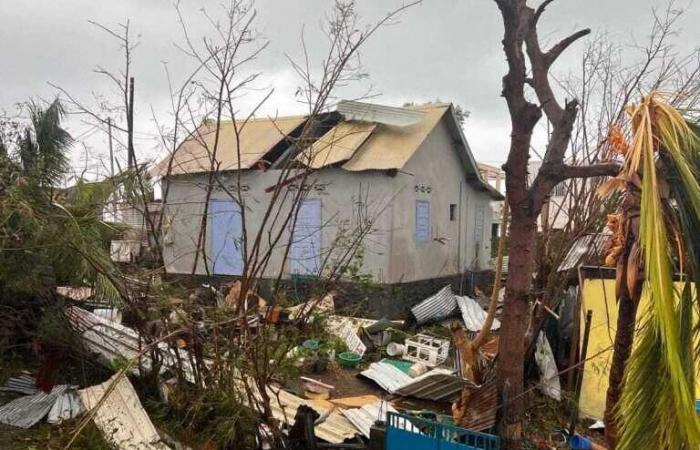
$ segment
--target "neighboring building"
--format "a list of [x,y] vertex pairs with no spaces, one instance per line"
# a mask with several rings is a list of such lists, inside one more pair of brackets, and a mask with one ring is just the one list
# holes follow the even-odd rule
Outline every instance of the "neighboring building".
[[[481,177],[451,104],[433,104],[420,107],[398,108],[355,102],[341,102],[336,112],[325,114],[315,142],[300,153],[292,143],[308,120],[303,116],[251,120],[235,140],[232,123],[222,123],[216,159],[220,172],[209,202],[206,239],[207,266],[214,275],[239,275],[243,268],[241,208],[227,192],[241,191],[249,246],[262,225],[267,207],[284,165],[293,159],[300,174],[307,166],[315,169],[303,187],[294,178],[283,186],[284,192],[309,191],[300,209],[289,254],[284,261],[284,245],[274,248],[265,277],[317,274],[324,261],[333,260],[343,240],[359,223],[371,220],[372,230],[364,241],[359,271],[382,283],[396,283],[444,277],[487,267],[490,256],[491,201],[502,200],[502,195]],[[169,157],[158,165],[167,194],[165,216],[164,256],[167,272],[174,274],[188,274],[192,271],[197,239],[204,209],[214,135],[212,124],[205,124],[188,140],[181,144],[171,162]],[[200,258],[196,274],[207,274]]]
[[[492,187],[501,194],[505,194],[505,173],[501,168],[487,164],[482,163],[478,163],[478,167],[482,178]],[[500,235],[500,227],[502,219],[503,204],[503,200],[495,200],[491,202],[492,216],[490,230],[490,235],[493,243],[496,241]]]
[[[549,198],[544,204],[538,220],[538,227],[540,230],[545,229],[564,229],[569,221],[569,213],[574,196],[568,195],[568,182],[566,181],[556,185],[550,194]],[[529,183],[532,183],[542,164],[541,160],[528,162]]]
[[154,201],[151,194],[147,192],[147,202],[145,207],[142,199],[134,198],[128,199],[123,186],[119,184],[100,207],[100,216],[104,222],[118,224],[126,228],[111,242],[110,251],[112,260],[125,263],[143,261],[150,246],[153,242],[153,230],[148,222],[147,216],[154,228],[158,224],[162,206],[160,201]]

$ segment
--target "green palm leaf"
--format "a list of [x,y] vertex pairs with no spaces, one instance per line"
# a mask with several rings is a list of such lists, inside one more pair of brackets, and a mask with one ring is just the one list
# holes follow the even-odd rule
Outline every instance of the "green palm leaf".
[[682,301],[678,302],[673,282],[674,267],[667,224],[677,222],[669,214],[661,195],[662,178],[657,161],[657,150],[679,175],[680,181],[675,189],[682,189],[696,218],[700,216],[700,188],[694,175],[691,159],[697,148],[697,138],[687,125],[681,114],[661,100],[657,94],[651,94],[632,110],[633,142],[625,166],[629,174],[639,171],[642,177],[640,212],[640,244],[643,250],[646,277],[644,290],[650,299],[649,306],[643,313],[643,325],[640,337],[628,363],[620,408],[622,427],[618,448],[624,450],[647,448],[669,449],[696,448],[700,443],[700,424],[695,413],[694,384],[694,373],[691,354],[692,316],[688,311],[694,299],[689,288],[683,290]]

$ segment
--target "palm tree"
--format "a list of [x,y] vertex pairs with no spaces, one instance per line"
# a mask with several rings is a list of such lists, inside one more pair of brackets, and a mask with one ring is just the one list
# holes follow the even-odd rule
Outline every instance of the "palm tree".
[[[699,256],[700,190],[697,179],[700,174],[700,137],[679,110],[671,106],[660,93],[653,93],[628,109],[627,132],[619,123],[612,127],[609,142],[612,150],[624,158],[620,174],[600,188],[603,195],[622,190],[618,214],[611,217],[616,231],[611,239],[606,263],[617,267],[616,293],[619,304],[619,313],[606,407],[606,436],[610,447],[624,450],[643,448],[670,449],[696,448],[700,443],[700,423],[695,412],[693,336],[697,321],[691,312],[698,299],[690,284],[700,276]],[[641,326],[636,326],[637,307],[643,291],[650,300],[640,316]],[[674,273],[680,273],[683,287],[678,292],[674,284]],[[641,331],[635,339],[634,329]]]
[[64,115],[64,110],[58,98],[56,99],[45,108],[35,103],[30,103],[28,107],[31,126],[26,128],[22,136],[17,143],[19,159],[24,173],[34,179],[43,187],[55,186],[65,175],[69,168],[67,152],[73,141],[73,137],[60,125]]

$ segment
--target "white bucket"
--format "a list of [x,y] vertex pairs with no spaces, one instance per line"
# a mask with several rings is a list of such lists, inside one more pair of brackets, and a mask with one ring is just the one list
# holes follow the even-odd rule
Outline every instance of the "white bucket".
[[416,362],[408,371],[408,375],[414,378],[419,376],[422,375],[428,371],[428,369],[427,365],[421,362]]
[[392,342],[387,345],[386,350],[387,354],[390,356],[402,356],[405,352],[405,346],[397,343]]

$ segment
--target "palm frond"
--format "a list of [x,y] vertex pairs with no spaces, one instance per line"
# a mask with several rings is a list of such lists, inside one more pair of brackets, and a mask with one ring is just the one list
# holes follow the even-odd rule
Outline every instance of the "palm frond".
[[673,282],[674,266],[670,251],[667,214],[661,195],[661,186],[666,182],[658,172],[657,153],[666,152],[676,171],[681,174],[682,185],[697,216],[700,211],[700,191],[697,181],[687,175],[693,173],[687,157],[692,155],[696,148],[696,137],[690,131],[683,117],[669,106],[656,93],[644,98],[632,111],[631,122],[634,128],[633,141],[625,165],[626,175],[631,176],[639,171],[642,176],[640,211],[640,243],[643,253],[646,276],[645,290],[650,299],[640,340],[634,349],[628,363],[620,410],[623,425],[618,448],[624,450],[641,448],[678,449],[700,444],[700,423],[695,411],[693,372],[692,364],[688,364],[689,338],[693,320],[683,316],[688,309],[685,301],[678,303]]

